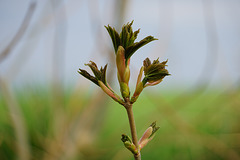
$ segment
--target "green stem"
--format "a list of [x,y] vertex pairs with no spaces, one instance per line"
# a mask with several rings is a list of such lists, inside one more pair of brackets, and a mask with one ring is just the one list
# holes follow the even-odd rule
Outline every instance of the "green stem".
[[131,104],[129,99],[126,99],[125,102],[124,107],[126,108],[128,116],[130,127],[132,139],[133,143],[136,147],[138,150],[138,154],[134,154],[134,156],[135,160],[141,160],[141,156],[139,147],[138,142],[136,127],[134,117],[132,108],[132,104]]

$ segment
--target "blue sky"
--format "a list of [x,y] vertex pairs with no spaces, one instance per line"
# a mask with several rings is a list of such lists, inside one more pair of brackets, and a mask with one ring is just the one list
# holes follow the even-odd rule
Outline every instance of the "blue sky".
[[[228,86],[236,82],[240,75],[238,70],[240,57],[240,22],[240,2],[236,0],[218,0],[212,1],[190,0],[151,0],[147,1],[141,0],[135,0],[127,1],[127,5],[122,22],[116,20],[117,14],[119,8],[115,6],[115,1],[109,0],[95,1],[77,0],[55,1],[58,3],[52,3],[47,0],[37,1],[37,6],[27,31],[12,51],[10,56],[0,64],[0,75],[13,83],[22,84],[45,82],[53,78],[54,72],[52,67],[54,64],[54,59],[60,59],[60,63],[55,64],[59,69],[64,82],[71,84],[78,82],[89,85],[91,84],[77,74],[78,67],[88,69],[83,65],[90,60],[94,61],[100,66],[104,66],[107,62],[109,66],[108,70],[114,69],[114,61],[109,62],[109,52],[113,52],[110,39],[104,27],[109,24],[117,28],[117,24],[121,25],[134,19],[133,30],[141,29],[138,39],[139,40],[150,34],[159,39],[142,48],[131,59],[132,83],[134,85],[138,71],[142,64],[142,61],[147,57],[153,60],[159,57],[161,61],[168,59],[168,66],[169,72],[173,75],[164,80],[165,86],[190,86],[200,82],[205,82],[214,85]],[[31,1],[10,1],[4,0],[0,2],[0,51],[2,51],[9,43],[19,27],[27,10],[28,6]]]

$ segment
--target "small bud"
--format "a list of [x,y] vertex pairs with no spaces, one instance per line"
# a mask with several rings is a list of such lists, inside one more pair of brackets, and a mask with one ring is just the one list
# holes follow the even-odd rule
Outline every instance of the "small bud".
[[124,81],[127,85],[129,83],[130,75],[130,69],[128,64],[125,69],[124,77]]
[[141,149],[149,142],[153,139],[154,135],[159,128],[160,127],[156,127],[156,122],[154,122],[150,125],[151,126],[146,129],[148,130],[146,130],[141,138],[138,143],[139,144],[139,148]]
[[121,139],[124,144],[124,146],[134,154],[138,154],[138,151],[136,147],[132,142],[129,136],[128,136],[124,134],[122,134],[122,138]]
[[138,77],[136,85],[136,88],[134,93],[131,99],[131,103],[134,103],[136,101],[143,89],[143,84],[141,80],[142,80],[142,76],[144,68],[145,67],[141,67]]
[[130,96],[130,92],[129,89],[128,84],[124,82],[120,82],[120,90],[123,98],[128,98]]
[[138,143],[140,144],[144,141],[148,139],[152,133],[153,129],[151,126],[149,127],[148,127],[146,131],[145,131],[143,135],[140,139]]
[[138,85],[141,81],[142,80],[142,76],[144,68],[143,66],[142,66],[139,73],[136,86],[138,86]]
[[98,81],[99,86],[101,87],[104,92],[117,102],[121,104],[123,104],[124,103],[122,99],[116,94],[105,85],[102,81]]
[[143,84],[141,81],[136,87],[135,91],[132,97],[131,98],[131,103],[137,102],[136,101],[143,89]]
[[126,69],[125,64],[125,51],[123,47],[121,46],[119,46],[117,51],[116,58],[116,63],[119,76],[119,82],[124,82],[125,70]]

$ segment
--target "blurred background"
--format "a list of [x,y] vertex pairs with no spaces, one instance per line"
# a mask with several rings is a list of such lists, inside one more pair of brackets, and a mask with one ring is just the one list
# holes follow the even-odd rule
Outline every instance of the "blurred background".
[[7,160],[15,159],[22,160],[113,160],[133,159],[132,155],[123,145],[120,139],[123,133],[130,135],[127,115],[124,108],[105,95],[100,88],[78,74],[77,70],[81,68],[90,71],[84,64],[92,60],[100,66],[108,64],[107,79],[112,88],[119,94],[119,88],[116,77],[115,57],[111,40],[104,26],[109,24],[120,31],[123,24],[134,20],[133,29],[141,28],[137,42],[150,34],[159,39],[143,47],[131,57],[131,70],[130,89],[134,90],[138,72],[144,59],[148,56],[151,60],[159,58],[161,62],[168,59],[168,69],[172,76],[166,77],[158,86],[146,88],[134,106],[135,119],[139,139],[151,122],[156,121],[160,128],[154,139],[142,151],[142,159],[160,159],[164,160],[175,159],[223,159],[234,160],[240,159],[240,54],[240,2],[236,0],[137,0],[29,0],[15,1],[0,0],[0,7],[0,160]]

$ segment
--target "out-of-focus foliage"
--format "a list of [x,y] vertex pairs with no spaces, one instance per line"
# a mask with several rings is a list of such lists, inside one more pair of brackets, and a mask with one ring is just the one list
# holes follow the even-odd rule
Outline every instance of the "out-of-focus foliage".
[[[55,106],[54,95],[48,89],[33,88],[24,88],[15,92],[18,104],[23,113],[23,118],[26,124],[31,159],[63,159],[67,160],[74,159],[90,160],[119,159],[131,159],[131,154],[124,148],[120,139],[122,134],[129,130],[128,126],[127,117],[122,106],[111,101],[106,101],[105,96],[100,93],[101,98],[96,94],[85,91],[85,95],[78,90],[73,95],[72,92],[65,92],[63,98],[61,106]],[[138,128],[138,136],[142,135],[144,131],[152,121],[157,120],[160,128],[155,137],[155,141],[151,141],[142,151],[142,158],[145,159],[214,159],[236,159],[240,157],[240,128],[239,124],[240,118],[239,106],[240,102],[240,91],[233,91],[219,92],[219,90],[211,90],[204,93],[196,91],[189,93],[185,93],[178,95],[173,91],[153,94],[147,93],[143,94],[137,103],[134,108],[135,115]],[[16,135],[7,107],[1,95],[0,98],[0,159],[9,160],[17,158],[16,143]]]

